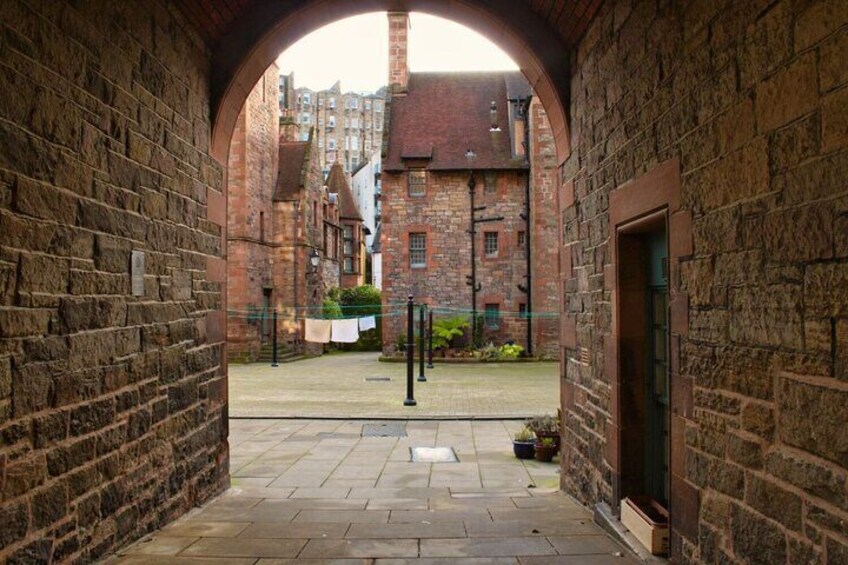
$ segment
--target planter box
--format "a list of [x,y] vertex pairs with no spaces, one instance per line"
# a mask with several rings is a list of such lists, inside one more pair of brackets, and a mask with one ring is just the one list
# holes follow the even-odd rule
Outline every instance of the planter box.
[[647,497],[629,497],[621,500],[621,522],[652,555],[667,555],[669,547],[668,511],[652,499]]

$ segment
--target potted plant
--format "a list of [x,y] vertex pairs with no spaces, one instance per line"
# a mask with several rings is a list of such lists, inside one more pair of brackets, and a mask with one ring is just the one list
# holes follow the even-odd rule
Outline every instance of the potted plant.
[[535,453],[534,446],[536,438],[534,432],[529,427],[525,426],[514,436],[513,443],[515,456],[519,459],[532,459]]
[[544,462],[551,462],[554,456],[558,452],[558,447],[552,437],[545,437],[538,439],[534,446],[534,456],[537,461]]
[[539,416],[528,419],[525,423],[534,433],[538,439],[546,438],[550,438],[554,443],[557,449],[559,449],[560,443],[560,425],[559,418],[548,415],[543,416]]

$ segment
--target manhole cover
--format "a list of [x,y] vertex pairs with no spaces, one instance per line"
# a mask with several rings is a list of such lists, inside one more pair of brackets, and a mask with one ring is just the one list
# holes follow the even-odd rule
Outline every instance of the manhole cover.
[[388,423],[369,423],[363,424],[361,435],[363,437],[406,437],[407,435],[405,422],[392,422]]
[[388,377],[365,377],[364,381],[369,382],[390,382],[392,378]]
[[410,447],[411,461],[416,462],[441,463],[448,463],[459,462],[457,455],[452,447]]

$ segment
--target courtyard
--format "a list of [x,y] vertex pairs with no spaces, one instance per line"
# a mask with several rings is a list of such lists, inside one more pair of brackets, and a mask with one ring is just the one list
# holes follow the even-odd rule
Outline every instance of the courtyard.
[[[229,365],[229,400],[231,417],[348,418],[518,418],[543,414],[555,414],[559,405],[559,364],[550,362],[516,363],[479,363],[463,364],[434,362],[436,368],[426,370],[427,382],[415,382],[414,394],[418,405],[411,407],[402,405],[406,395],[406,365],[402,363],[387,363],[378,361],[379,353],[339,353],[272,367],[268,364]],[[414,376],[419,376],[417,359]]]
[[[371,563],[542,564],[565,563],[577,565],[625,564],[638,563],[629,551],[612,540],[592,521],[592,513],[559,490],[559,464],[517,460],[511,453],[511,437],[521,424],[514,421],[433,421],[395,422],[395,437],[364,437],[368,422],[260,419],[231,421],[230,431],[232,488],[209,503],[120,552],[109,561],[122,564],[195,564]],[[410,462],[410,447],[453,447],[459,461],[455,463]]]

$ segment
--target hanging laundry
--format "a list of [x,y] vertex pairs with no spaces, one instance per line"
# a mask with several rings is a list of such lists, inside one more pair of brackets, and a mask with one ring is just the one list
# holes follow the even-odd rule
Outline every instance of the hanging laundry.
[[320,343],[328,343],[330,340],[332,323],[331,325],[331,320],[315,319],[305,319],[305,341]]
[[369,316],[365,317],[359,318],[359,332],[370,330],[376,328],[376,321],[375,316]]
[[332,341],[340,343],[354,343],[359,340],[358,320],[354,318],[350,319],[338,319],[332,320]]

